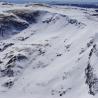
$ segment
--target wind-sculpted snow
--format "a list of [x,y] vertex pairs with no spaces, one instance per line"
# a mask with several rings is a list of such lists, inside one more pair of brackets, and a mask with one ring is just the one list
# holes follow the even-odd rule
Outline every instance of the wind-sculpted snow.
[[[74,24],[78,26],[79,26],[83,23],[81,23],[74,19],[70,19],[65,15],[61,15],[54,13],[50,13],[46,11],[42,11],[36,10],[37,11],[29,10],[24,10],[18,9],[20,10],[11,10],[6,12],[8,13],[4,14],[1,14],[0,17],[0,36],[2,39],[11,37],[11,36],[16,34],[20,32],[28,27],[29,27],[30,24],[35,24],[40,22],[47,23],[53,23],[53,26],[56,22],[61,21],[62,23],[63,19],[65,23],[63,25],[65,24],[66,26],[69,22],[70,24]],[[49,13],[49,17],[47,17],[48,15]],[[43,18],[44,16],[45,18],[45,19]],[[40,19],[42,18],[43,20]]]
[[64,6],[51,6],[43,4],[4,4],[1,3],[0,6],[0,61],[0,98],[14,98],[12,97],[19,98],[97,98],[98,96],[98,52],[98,24],[97,17],[92,14],[97,14],[96,9],[91,9],[79,8]]

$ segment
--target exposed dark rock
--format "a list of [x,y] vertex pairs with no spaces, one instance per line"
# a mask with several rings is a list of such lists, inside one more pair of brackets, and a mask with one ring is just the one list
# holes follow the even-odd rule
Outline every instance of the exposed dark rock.
[[14,43],[4,43],[2,48],[0,48],[0,52],[4,51],[5,50],[9,47],[14,45]]
[[75,19],[70,19],[67,21],[71,24],[79,25],[82,24]]
[[93,47],[90,52],[89,55],[89,59],[90,59],[92,55],[96,50],[96,45],[97,44],[93,45]]
[[77,25],[77,20],[73,19],[71,19],[70,18],[69,23],[73,24],[76,23]]
[[40,15],[40,11],[36,11],[24,10],[16,10],[11,12],[15,13],[14,14],[21,18],[25,20],[31,24],[32,23],[36,23],[37,21],[37,19]]
[[71,45],[72,44],[69,44],[65,46],[67,50],[68,49],[69,49]]
[[7,58],[11,58],[15,55],[8,55]]
[[86,49],[82,48],[79,54],[81,54],[85,52],[85,50]]
[[0,59],[0,64],[2,64],[3,63]]
[[86,83],[88,84],[89,88],[89,92],[91,95],[95,95],[96,93],[96,89],[95,85],[97,84],[96,79],[98,82],[98,79],[94,73],[93,71],[94,71],[89,62],[88,65],[85,71],[86,77]]
[[90,40],[87,44],[87,47],[89,47],[94,43],[94,39]]
[[12,3],[4,2],[2,2],[2,5],[14,5]]
[[41,22],[45,23],[50,23],[51,22],[53,17],[50,18]]
[[90,63],[91,58],[92,56],[96,51],[96,45],[97,44],[93,45],[93,47],[90,52],[89,55],[89,59],[87,67],[85,70],[86,78],[86,84],[87,84],[89,88],[89,93],[92,95],[96,95],[94,94],[98,93],[98,78],[94,72],[95,69],[93,67]]
[[52,90],[51,93],[52,95],[56,95],[56,94],[60,96],[62,96],[66,94],[70,89],[71,91],[71,88],[66,88],[68,89],[61,88],[61,90]]
[[18,40],[23,41],[29,38],[30,37],[19,37]]
[[51,8],[49,5],[45,4],[36,3],[34,4],[26,4],[25,7],[34,6],[38,6],[47,7]]
[[5,83],[4,82],[3,86],[9,88],[11,88],[14,84],[14,82],[13,81],[9,81]]
[[68,72],[64,72],[62,78],[64,80],[68,78],[70,74]]
[[66,45],[65,46],[65,51],[68,51],[69,53],[71,45],[72,44],[68,44]]
[[27,57],[21,54],[17,54],[19,55],[13,57],[8,61],[7,65],[8,65],[16,61],[27,60]]
[[[0,70],[2,78],[3,77],[5,76],[12,77],[14,76],[14,67],[16,67],[15,62],[20,61],[27,60],[27,57],[21,54],[16,55],[18,56],[13,56],[7,63],[5,67],[5,69],[1,70],[3,69]],[[20,66],[16,66],[20,69],[22,69],[22,67]]]
[[12,15],[8,14],[10,15],[0,15],[0,36],[5,37],[7,36],[8,38],[11,34],[12,35],[16,34],[23,30],[26,29],[29,25],[27,22],[23,21],[19,21],[16,16]]
[[5,70],[1,70],[1,76],[4,77],[4,76],[13,77],[14,75],[14,71],[10,68],[6,68]]
[[39,51],[39,55],[44,55],[45,53],[45,51],[44,50],[40,48],[38,51]]
[[57,54],[58,57],[63,55],[58,53]]
[[98,16],[98,14],[92,14],[92,16]]

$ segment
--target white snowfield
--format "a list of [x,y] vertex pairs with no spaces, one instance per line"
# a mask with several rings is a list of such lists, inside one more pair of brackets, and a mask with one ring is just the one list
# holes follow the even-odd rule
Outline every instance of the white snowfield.
[[[17,4],[9,5],[0,3],[0,23],[0,38],[0,98],[98,98],[98,18],[97,14],[96,9],[87,9],[68,6],[52,6],[36,4],[27,5],[25,4]],[[24,23],[28,25],[27,27],[20,30],[15,23],[15,22],[19,23]],[[6,18],[2,21],[1,16],[11,17],[12,21],[10,18],[6,21]],[[36,13],[33,17],[28,15],[29,11]],[[2,26],[1,26],[3,22],[6,30],[2,32]],[[10,33],[11,32],[16,32],[18,33],[14,34]],[[7,28],[5,25],[7,24],[9,24]],[[35,19],[30,23],[33,18]],[[11,21],[13,24],[10,26]],[[30,20],[27,20],[29,16]],[[17,28],[12,25],[14,24]],[[21,18],[21,13],[23,15]],[[2,34],[5,33],[7,34]]]

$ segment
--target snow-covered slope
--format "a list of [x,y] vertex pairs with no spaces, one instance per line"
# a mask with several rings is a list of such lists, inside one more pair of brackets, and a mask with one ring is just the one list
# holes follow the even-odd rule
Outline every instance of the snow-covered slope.
[[15,97],[16,98],[98,98],[98,28],[98,18],[97,14],[96,9],[84,9],[73,7],[69,7],[55,6],[55,7],[42,4],[35,4],[25,5],[19,4],[15,5],[11,4],[2,4],[1,2],[0,7],[0,98],[11,98]]

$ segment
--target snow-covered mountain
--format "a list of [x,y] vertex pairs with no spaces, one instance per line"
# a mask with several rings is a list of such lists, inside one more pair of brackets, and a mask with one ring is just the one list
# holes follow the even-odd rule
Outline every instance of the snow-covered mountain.
[[0,98],[57,98],[98,98],[98,14],[97,9],[91,9],[75,7],[67,6],[51,6],[44,4],[14,4],[0,3]]

